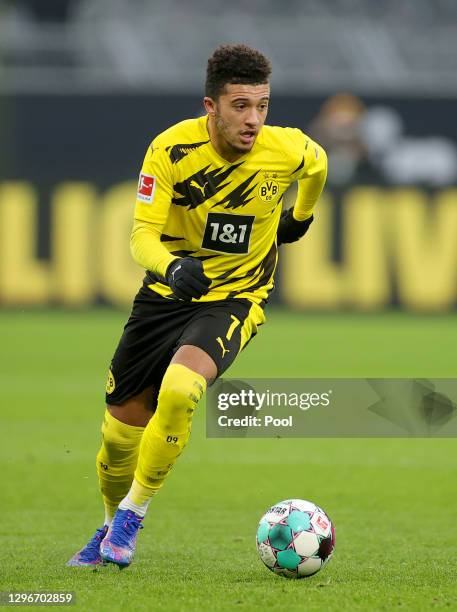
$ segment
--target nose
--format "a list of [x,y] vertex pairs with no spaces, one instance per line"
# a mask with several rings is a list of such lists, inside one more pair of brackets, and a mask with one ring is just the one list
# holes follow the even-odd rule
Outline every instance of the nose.
[[251,107],[245,119],[245,124],[252,128],[253,128],[259,125],[259,115],[257,110],[255,107]]

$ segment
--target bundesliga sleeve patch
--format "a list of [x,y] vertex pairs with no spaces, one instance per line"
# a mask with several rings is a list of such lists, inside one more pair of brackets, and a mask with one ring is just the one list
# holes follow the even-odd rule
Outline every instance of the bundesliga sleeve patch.
[[154,195],[156,186],[156,177],[144,173],[140,173],[137,192],[137,198],[143,202],[149,204],[153,202]]

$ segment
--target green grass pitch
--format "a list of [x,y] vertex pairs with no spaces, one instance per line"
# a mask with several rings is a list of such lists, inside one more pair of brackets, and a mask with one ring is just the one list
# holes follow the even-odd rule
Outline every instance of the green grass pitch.
[[[206,440],[204,424],[204,406],[199,406],[190,443],[149,511],[133,565],[121,572],[113,565],[96,571],[65,567],[65,562],[103,521],[94,467],[103,407],[103,392],[108,363],[127,315],[109,309],[75,313],[58,311],[0,313],[2,364],[0,371],[2,442],[0,448],[2,489],[0,590],[75,591],[79,610],[393,610],[457,609],[456,441],[451,439],[278,439]],[[307,315],[271,310],[268,322],[227,374],[239,377],[280,377],[383,376],[456,377],[457,316],[412,317],[401,313],[372,315]],[[290,496],[313,500],[326,509],[336,526],[337,542],[334,558],[320,574],[302,581],[289,581],[271,574],[258,559],[254,541],[258,519],[270,504]]]

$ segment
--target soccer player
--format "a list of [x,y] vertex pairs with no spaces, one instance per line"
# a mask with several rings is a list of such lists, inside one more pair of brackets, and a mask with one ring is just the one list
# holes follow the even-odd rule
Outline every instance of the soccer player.
[[[105,509],[105,520],[88,544],[71,558],[67,565],[94,565],[109,561],[123,568],[132,562],[138,533],[149,504],[163,484],[189,439],[193,413],[207,386],[223,374],[265,321],[264,307],[272,288],[279,244],[296,241],[305,234],[313,220],[313,209],[325,183],[327,164],[325,151],[299,129],[265,126],[270,95],[270,62],[258,51],[245,45],[219,46],[208,61],[204,105],[207,115],[175,124],[155,138],[146,153],[139,180],[131,241],[132,256],[146,271],[144,283],[135,298],[133,308],[112,361],[106,389],[106,410],[102,427],[102,444],[97,457],[97,468]],[[283,194],[294,181],[298,181],[298,192],[294,207],[282,213]]]

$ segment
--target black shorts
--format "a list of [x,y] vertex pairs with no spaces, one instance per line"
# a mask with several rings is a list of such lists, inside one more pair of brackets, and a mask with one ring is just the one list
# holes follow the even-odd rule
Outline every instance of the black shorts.
[[144,284],[134,299],[132,311],[112,360],[106,388],[106,403],[117,406],[150,386],[159,388],[165,372],[176,350],[183,345],[194,345],[205,351],[216,363],[218,377],[233,363],[238,353],[257,332],[257,327],[265,321],[262,308],[246,299],[227,299],[213,302],[195,303],[167,299],[155,293]]

